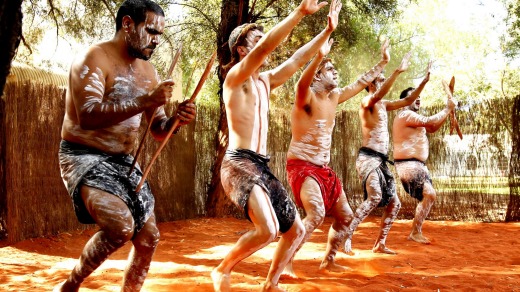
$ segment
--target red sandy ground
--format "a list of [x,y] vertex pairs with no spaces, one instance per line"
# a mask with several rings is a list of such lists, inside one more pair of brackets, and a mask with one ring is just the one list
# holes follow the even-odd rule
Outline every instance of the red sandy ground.
[[[410,220],[400,220],[394,223],[386,245],[396,251],[399,255],[373,254],[371,248],[378,232],[379,218],[370,217],[357,229],[352,245],[356,255],[351,257],[340,253],[337,258],[338,263],[352,267],[351,271],[340,274],[324,274],[317,271],[325,248],[327,231],[331,222],[329,218],[321,228],[315,231],[309,242],[305,244],[295,260],[295,269],[301,279],[281,278],[280,286],[289,291],[493,291],[520,291],[520,223],[477,223],[436,221],[427,221],[424,228],[425,234],[432,239],[432,245],[424,245],[406,240],[412,224]],[[240,236],[253,226],[249,221],[227,218],[223,219],[198,219],[165,223],[160,223],[161,241],[154,256],[150,271],[142,291],[212,291],[210,273]],[[49,291],[68,276],[83,246],[95,230],[91,230],[63,233],[53,237],[31,239],[8,246],[0,247],[0,291]],[[265,278],[275,245],[271,244],[237,265],[231,277],[232,291],[257,291]],[[128,244],[117,252],[86,280],[80,291],[119,291],[127,255],[130,248]]]

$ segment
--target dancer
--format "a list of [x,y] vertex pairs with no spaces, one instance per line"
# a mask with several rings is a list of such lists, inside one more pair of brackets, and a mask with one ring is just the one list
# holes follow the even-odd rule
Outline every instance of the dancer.
[[[334,171],[329,167],[332,136],[335,123],[335,115],[337,106],[351,98],[368,86],[383,70],[390,58],[388,50],[389,40],[385,41],[381,48],[382,57],[379,63],[353,83],[342,88],[338,88],[337,80],[338,76],[331,59],[325,58],[330,50],[333,39],[323,45],[316,56],[304,71],[297,84],[295,102],[292,112],[291,119],[292,138],[287,155],[287,175],[295,198],[296,204],[305,210],[306,216],[303,221],[306,230],[306,234],[298,249],[309,239],[313,231],[322,224],[326,215],[330,215],[335,219],[329,230],[326,252],[319,269],[337,272],[345,271],[346,268],[336,264],[334,259],[344,237],[353,215],[342,187],[341,181]],[[297,277],[293,269],[292,259],[283,273],[293,277]]]
[[396,193],[394,178],[387,165],[389,142],[388,121],[387,111],[395,110],[410,105],[424,87],[429,77],[430,64],[428,64],[426,76],[414,94],[403,99],[392,101],[383,99],[398,76],[408,68],[409,64],[410,53],[406,53],[399,67],[386,79],[381,75],[366,89],[369,93],[362,101],[359,112],[362,128],[362,147],[359,152],[356,162],[356,170],[361,181],[364,193],[364,201],[358,206],[348,230],[345,245],[345,253],[353,254],[351,246],[352,237],[359,224],[377,207],[384,207],[380,228],[380,232],[372,250],[380,253],[395,254],[395,252],[386,247],[386,239],[389,231],[398,213],[401,204]]
[[282,233],[272,260],[270,269],[262,289],[267,291],[272,290],[281,290],[277,285],[281,274],[303,237],[305,231],[294,204],[281,183],[270,171],[267,164],[270,159],[266,155],[267,129],[269,98],[271,90],[281,85],[309,60],[328,38],[337,25],[341,2],[337,0],[333,0],[330,7],[327,26],[324,30],[281,65],[269,71],[259,72],[267,62],[267,57],[284,39],[301,20],[304,16],[315,12],[327,4],[311,0],[303,0],[299,6],[285,19],[264,35],[261,27],[253,23],[241,25],[233,30],[228,41],[232,56],[223,86],[223,98],[225,103],[229,130],[229,145],[221,166],[221,179],[224,190],[231,200],[244,212],[246,217],[254,224],[255,228],[243,235],[219,265],[211,273],[215,291],[230,291],[230,273],[236,264],[276,239],[278,232]]
[[397,115],[393,123],[393,137],[395,166],[399,177],[405,190],[411,197],[416,198],[419,202],[416,209],[411,232],[408,239],[421,243],[429,244],[430,240],[422,235],[422,225],[435,201],[436,195],[428,169],[425,163],[429,154],[429,148],[428,139],[426,133],[434,133],[441,127],[455,107],[455,102],[451,99],[447,99],[446,107],[438,113],[429,117],[418,114],[421,103],[421,99],[419,95],[414,93],[417,89],[410,87],[401,92],[400,98],[402,99],[412,95],[416,96],[415,101],[410,105],[402,109]]
[[[195,105],[186,102],[180,104],[174,117],[167,118],[162,106],[171,98],[174,82],[170,80],[160,81],[152,64],[147,61],[151,56],[164,29],[164,12],[158,4],[149,0],[127,0],[119,8],[116,19],[116,34],[111,40],[91,46],[86,53],[72,64],[69,75],[69,85],[66,96],[65,115],[62,127],[59,160],[63,181],[72,199],[75,212],[79,221],[86,224],[96,223],[100,229],[86,244],[77,264],[66,281],[56,287],[55,291],[78,291],[81,283],[113,253],[129,241],[133,243],[122,285],[122,291],[139,291],[146,277],[154,252],[159,240],[159,231],[156,225],[154,213],[154,198],[147,183],[138,193],[134,191],[142,175],[138,166],[128,175],[133,159],[131,153],[135,145],[143,111],[150,124],[153,136],[159,140],[167,134],[177,115],[183,125],[195,119]],[[159,107],[155,119],[149,121],[156,107]]]

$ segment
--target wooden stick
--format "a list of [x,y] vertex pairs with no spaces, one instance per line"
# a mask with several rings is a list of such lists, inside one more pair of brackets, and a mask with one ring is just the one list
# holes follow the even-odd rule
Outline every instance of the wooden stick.
[[[136,192],[139,192],[143,185],[145,181],[154,162],[157,158],[169,139],[174,131],[176,130],[180,122],[180,120],[176,117],[172,126],[164,139],[159,147],[154,154],[149,164],[146,168],[140,181],[136,188]],[[191,103],[195,101],[196,97],[200,91],[206,80],[216,57],[216,50],[212,55],[197,85],[189,101]]]
[[[461,140],[463,139],[463,135],[461,131],[454,111],[452,111],[449,116],[450,122],[450,135],[453,134],[453,130],[455,129],[458,135]],[[443,79],[442,82],[443,86],[445,90],[448,95],[448,99],[452,99],[454,90],[455,77],[453,76],[451,80],[449,86]]]
[[[130,176],[135,167],[139,155],[147,135],[150,130],[153,121],[156,115],[158,109],[156,107],[153,112],[152,116],[144,133],[142,137],[137,150],[135,154],[134,159],[132,163],[130,171],[128,172],[128,176]],[[181,43],[175,54],[169,69],[168,70],[165,80],[170,79],[181,54],[182,50],[182,43]]]

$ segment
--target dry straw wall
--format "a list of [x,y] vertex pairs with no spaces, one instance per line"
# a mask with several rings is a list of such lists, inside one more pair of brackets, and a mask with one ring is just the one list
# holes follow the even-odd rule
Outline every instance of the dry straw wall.
[[[49,82],[33,79],[27,80],[10,81],[1,100],[0,107],[1,128],[0,133],[0,181],[0,236],[7,234],[7,240],[14,241],[86,227],[77,223],[70,200],[61,180],[57,157],[64,106],[65,91],[63,78]],[[439,190],[437,200],[428,219],[437,220],[459,220],[504,221],[510,196],[507,181],[511,148],[511,103],[503,102],[498,105],[484,102],[469,106],[465,111],[458,111],[463,131],[466,135],[464,144],[447,134],[449,128],[445,126],[437,133],[429,136],[431,143],[431,153],[428,165],[434,177],[434,183]],[[207,192],[212,173],[211,168],[215,154],[214,141],[219,115],[218,108],[211,108],[199,105],[196,122],[183,129],[169,142],[152,168],[149,180],[156,199],[156,213],[158,221],[168,221],[205,216]],[[351,207],[355,209],[362,200],[361,186],[355,170],[355,160],[361,142],[359,120],[356,112],[341,111],[337,113],[336,126],[333,134],[332,157],[331,165],[341,178]],[[286,186],[285,155],[290,138],[290,121],[286,110],[272,109],[270,117],[269,152],[271,156],[271,168]],[[405,194],[399,184],[399,195],[403,203],[399,217],[411,219],[417,202]],[[145,167],[159,144],[148,136],[139,163]],[[425,112],[434,113],[440,108],[428,108]],[[168,106],[167,112],[171,112],[174,106]],[[394,119],[391,113],[390,122]],[[505,187],[491,187],[497,185]]]

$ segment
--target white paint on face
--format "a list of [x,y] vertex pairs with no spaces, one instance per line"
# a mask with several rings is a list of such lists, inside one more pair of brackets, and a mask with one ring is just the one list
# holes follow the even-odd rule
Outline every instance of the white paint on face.
[[164,28],[164,17],[151,12],[148,12],[143,23],[133,27],[131,31],[125,36],[125,40],[128,46],[129,54],[134,57],[139,58],[147,61],[151,56],[155,47],[159,44],[160,36],[163,32]]
[[[245,39],[245,43],[244,47],[246,48],[247,52],[248,53],[254,49],[254,48],[260,40],[264,35],[265,34],[261,31],[256,29],[248,31],[248,32]],[[267,65],[268,63],[268,59],[267,57],[264,61],[263,65]]]
[[246,42],[245,47],[250,51],[252,50],[264,35],[265,34],[261,31],[256,29],[255,29],[248,31],[248,32],[245,39]]
[[317,74],[311,86],[312,90],[315,92],[329,92],[338,86],[338,75],[336,70],[331,62],[327,62],[323,68]]
[[379,90],[383,84],[386,79],[385,78],[383,74],[381,73],[374,81],[376,86],[376,90]]
[[301,137],[300,141],[292,141],[288,151],[291,155],[299,159],[310,162],[316,165],[327,165],[330,161],[330,152],[332,140],[332,134],[334,126],[334,122],[330,127],[327,127],[326,120],[317,120],[315,126],[309,128],[307,132]]
[[370,132],[367,146],[372,149],[381,153],[386,154],[388,153],[389,143],[389,134],[387,126],[388,121],[387,110],[383,107],[376,107],[378,116],[379,117],[377,123]]
[[413,112],[418,112],[420,107],[421,98],[419,96],[412,104],[408,106],[410,110],[415,111]]

